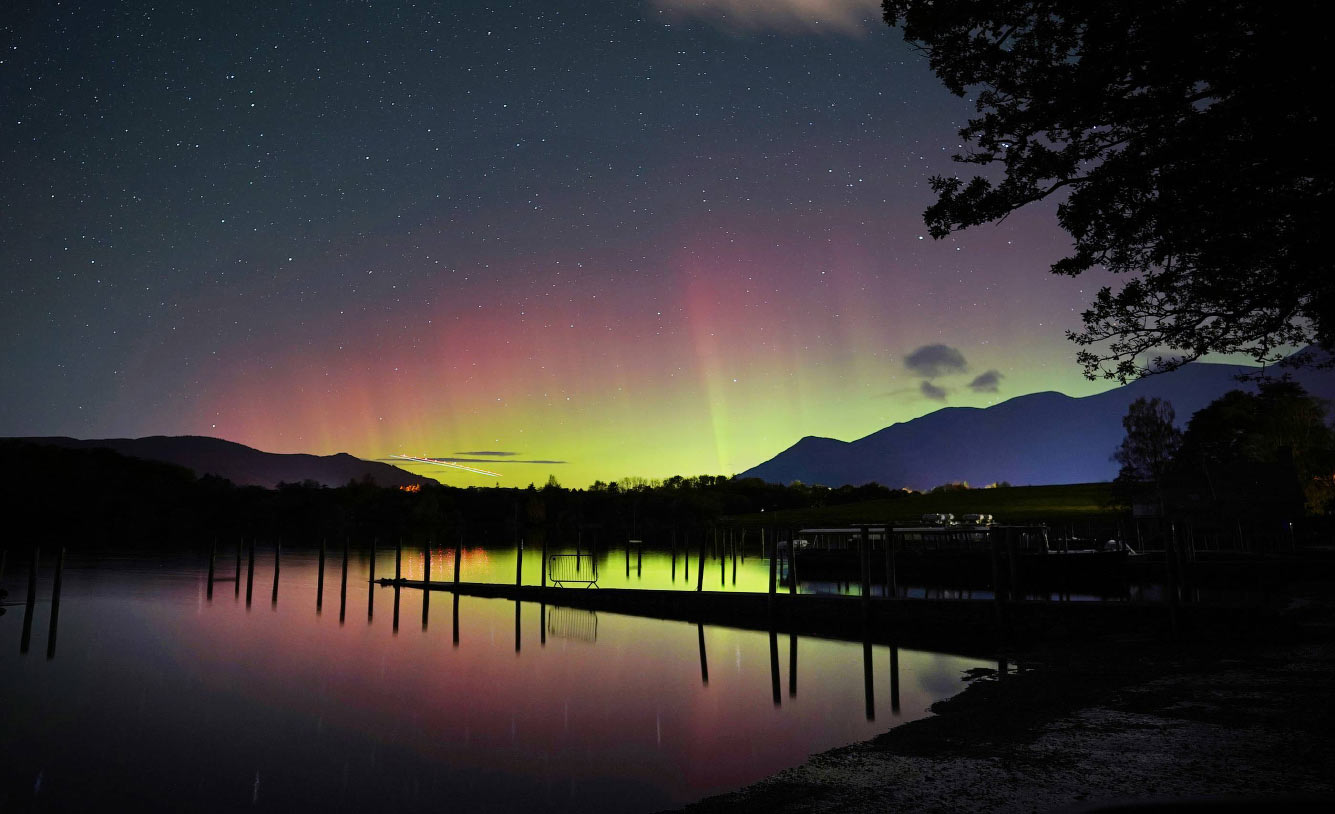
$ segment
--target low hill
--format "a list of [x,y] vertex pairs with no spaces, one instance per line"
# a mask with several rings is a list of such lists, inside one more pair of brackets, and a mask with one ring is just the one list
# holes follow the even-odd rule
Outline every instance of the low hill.
[[211,475],[225,478],[237,485],[254,485],[272,489],[280,483],[298,483],[310,480],[328,487],[342,486],[353,480],[371,479],[380,486],[402,486],[435,482],[382,462],[366,461],[345,453],[326,456],[303,454],[282,454],[265,452],[234,442],[206,436],[152,436],[136,439],[78,439],[66,437],[33,437],[9,439],[15,441],[77,449],[105,448],[131,457],[174,464],[188,468],[198,476]]

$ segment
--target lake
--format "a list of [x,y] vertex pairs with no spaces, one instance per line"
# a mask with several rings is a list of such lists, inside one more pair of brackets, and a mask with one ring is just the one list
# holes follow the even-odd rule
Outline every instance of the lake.
[[[55,628],[51,625],[54,552],[46,552],[23,651],[28,551],[10,550],[3,586],[10,591],[0,625],[0,810],[176,809],[211,810],[361,809],[505,811],[657,811],[748,784],[829,748],[867,739],[900,723],[922,717],[931,703],[961,691],[964,671],[996,663],[962,656],[734,629],[432,592],[425,609],[423,592],[370,585],[370,552],[352,550],[342,591],[342,548],[329,550],[322,598],[317,609],[318,553],[284,550],[276,590],[274,549],[259,546],[248,603],[246,579],[206,584],[207,555],[68,555]],[[600,586],[695,588],[697,564],[681,558],[673,581],[669,553],[648,551],[626,564],[623,551],[599,555]],[[514,581],[516,550],[466,546],[461,556],[463,580]],[[706,589],[764,590],[768,563],[752,553],[733,575],[731,559],[706,562]],[[432,578],[452,578],[453,549],[433,549]],[[420,579],[426,559],[420,549],[403,553],[403,575]],[[217,559],[217,577],[232,579],[235,547],[223,547]],[[524,581],[537,584],[541,558],[531,551],[524,559]],[[394,551],[380,550],[375,576],[394,575]],[[871,665],[871,695],[863,677]]]

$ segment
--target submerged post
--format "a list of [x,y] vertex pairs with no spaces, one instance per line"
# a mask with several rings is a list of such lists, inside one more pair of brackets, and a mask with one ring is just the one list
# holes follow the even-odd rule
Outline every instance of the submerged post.
[[326,554],[327,540],[322,537],[319,550],[317,582],[317,605],[316,603],[317,615],[321,612],[322,608]]
[[48,643],[46,657],[48,661],[55,658],[58,627],[58,621],[60,605],[65,547],[59,549],[54,582],[48,636]]
[[798,638],[796,633],[790,633],[789,662],[789,698],[795,698],[797,694],[798,656]]
[[702,684],[708,686],[708,669],[703,624],[698,624],[698,633],[699,651],[701,670]]
[[700,536],[700,541],[698,553],[697,572],[697,593],[703,590],[704,569],[707,547],[708,538],[706,534],[702,532]]
[[271,602],[271,606],[276,606],[278,595],[280,571],[281,549],[281,538],[276,541],[275,548],[275,556],[274,577]]
[[252,601],[253,587],[255,544],[254,536],[248,545],[247,564],[246,597],[246,605],[248,609]]
[[796,560],[797,554],[797,531],[790,529],[789,536],[790,540],[789,545],[789,591],[790,595],[796,595],[798,592],[798,576]]
[[213,596],[213,585],[215,573],[215,568],[217,541],[215,537],[211,545],[208,568],[206,597],[210,602]]
[[34,547],[30,565],[24,618],[21,636],[20,653],[25,655],[30,647],[32,619],[35,608],[37,573],[40,556],[40,547]]
[[345,543],[343,548],[343,552],[341,574],[340,599],[340,610],[339,619],[340,625],[344,624],[346,613],[347,581],[349,554],[349,541],[345,535]]
[[860,531],[860,550],[861,600],[864,610],[869,608],[870,590],[870,538],[868,526],[861,526]]

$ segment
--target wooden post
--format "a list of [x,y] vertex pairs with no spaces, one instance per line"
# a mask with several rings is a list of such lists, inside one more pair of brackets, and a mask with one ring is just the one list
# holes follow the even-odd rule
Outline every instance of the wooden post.
[[317,588],[317,615],[322,609],[323,592],[326,557],[326,548],[327,542],[325,538],[322,538],[320,545],[318,563]]
[[396,583],[400,582],[402,578],[401,571],[402,549],[402,539],[400,536],[396,542],[395,557],[395,581]]
[[642,572],[643,540],[641,540],[637,548],[637,558],[636,563],[637,573],[637,577],[642,577]]
[[518,543],[517,547],[516,568],[516,586],[522,586],[522,569],[524,545],[523,539],[521,538]]
[[[1006,633],[1006,612],[1005,591],[1002,584],[1001,577],[1000,551],[1003,543],[1001,529],[989,529],[988,536],[991,543],[990,549],[992,572],[992,584],[996,613],[996,618],[999,635],[1004,637]],[[1008,537],[1011,532],[1008,528],[1003,534]]]
[[252,600],[254,567],[255,543],[254,537],[252,537],[248,546],[247,567],[246,600],[246,605],[249,609]]
[[690,572],[689,568],[690,564],[689,551],[689,535],[683,532],[683,541],[682,552],[684,575],[684,580],[689,588]]
[[865,714],[866,720],[875,721],[874,679],[872,661],[872,645],[870,639],[870,630],[864,633],[863,648]]
[[48,661],[55,658],[58,629],[58,622],[62,584],[63,566],[65,555],[65,547],[59,549],[53,588],[48,636],[48,643],[46,657]]
[[891,710],[893,715],[898,715],[900,711],[900,694],[899,661],[898,647],[892,643],[890,647],[891,699]]
[[242,558],[242,549],[244,546],[244,539],[239,536],[235,559],[234,588],[234,597],[239,596],[240,590],[241,564]]
[[782,706],[779,667],[777,633],[772,627],[769,631],[770,661],[772,692],[772,702],[775,707]]
[[345,622],[346,612],[347,580],[349,557],[349,540],[345,535],[345,543],[343,549],[341,576],[339,621],[341,626]]
[[705,561],[708,541],[707,536],[703,531],[700,536],[700,540],[698,552],[697,573],[697,592],[703,591],[703,585]]
[[373,620],[373,609],[375,590],[375,578],[376,558],[378,543],[378,538],[373,538],[370,555],[369,568],[368,611],[368,624]]
[[[455,549],[453,575],[454,583],[457,587],[460,583],[461,561],[461,553],[463,544],[461,535]],[[456,593],[456,604],[457,602],[457,591]]]
[[789,698],[795,698],[797,694],[798,654],[798,639],[796,633],[790,633],[789,662]]
[[546,627],[547,611],[545,603],[540,603],[540,646],[545,648],[546,640]]
[[274,578],[271,602],[271,607],[276,605],[278,598],[279,581],[281,560],[281,537],[275,542],[275,555]]
[[[542,544],[541,561],[540,565],[541,577],[541,587],[546,587],[547,583],[548,555],[547,536],[545,532],[541,536]],[[543,634],[543,644],[545,644],[545,628]],[[543,615],[543,624],[545,627],[545,612]]]
[[790,529],[789,534],[789,591],[790,595],[796,595],[798,592],[798,576],[796,560],[797,554],[797,533],[795,529]]
[[675,584],[677,568],[677,546],[676,529],[674,526],[671,531],[671,575],[673,583]]
[[869,609],[870,581],[870,539],[868,526],[861,526],[860,531],[860,551],[861,599],[864,610]]
[[427,544],[424,547],[424,564],[423,579],[422,602],[422,631],[427,630],[429,617],[429,604],[431,593],[430,580],[431,541],[429,537]]
[[625,550],[625,576],[628,580],[630,573],[630,552],[631,544],[629,539],[627,539]]
[[886,596],[892,598],[897,597],[897,579],[894,549],[894,535],[888,522],[883,531],[883,535],[885,542]]
[[720,588],[726,587],[726,568],[727,558],[720,545],[719,533],[716,527],[713,532],[715,542],[715,555],[719,558],[720,574]]
[[32,619],[35,607],[36,596],[37,571],[40,558],[40,547],[33,547],[32,559],[30,563],[24,619],[21,636],[20,654],[26,654],[30,648]]
[[738,558],[737,545],[731,528],[729,534],[730,545],[732,557],[732,583],[735,587],[737,580],[737,566]]
[[[768,571],[768,594],[772,604],[773,598],[776,594],[777,584],[777,550],[774,546],[768,561],[769,566]],[[763,529],[762,531],[762,539],[763,537]]]
[[708,686],[708,670],[705,641],[704,633],[702,624],[698,624],[698,633],[699,651],[702,681],[703,685]]
[[210,602],[213,597],[213,585],[215,573],[215,566],[217,543],[216,536],[211,545],[208,568],[206,597]]

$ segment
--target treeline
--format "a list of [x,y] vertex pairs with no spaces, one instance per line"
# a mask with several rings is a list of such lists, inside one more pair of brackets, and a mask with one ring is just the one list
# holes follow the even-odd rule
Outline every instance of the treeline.
[[873,484],[836,488],[801,484],[781,485],[723,476],[672,477],[659,482],[632,478],[613,483],[598,483],[586,490],[562,488],[554,479],[541,488],[459,487],[429,484],[412,491],[363,481],[330,488],[311,482],[281,485],[276,489],[237,486],[222,478],[196,475],[184,467],[127,457],[106,449],[67,449],[13,441],[0,443],[0,460],[10,538],[33,537],[71,547],[170,546],[241,537],[279,538],[300,544],[348,538],[361,541],[402,539],[507,543],[519,538],[618,544],[631,537],[664,542],[674,532],[690,533],[721,521],[725,516],[827,506],[901,496],[908,492]]

